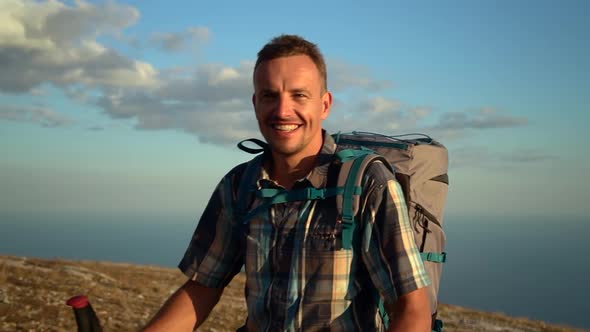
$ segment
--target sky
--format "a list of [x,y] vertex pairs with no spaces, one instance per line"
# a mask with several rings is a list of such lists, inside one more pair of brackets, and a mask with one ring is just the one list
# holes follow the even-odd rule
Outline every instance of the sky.
[[427,133],[450,149],[450,188],[446,214],[460,216],[522,216],[581,217],[588,221],[590,152],[584,134],[588,131],[590,96],[590,45],[588,41],[590,2],[586,1],[318,1],[277,2],[187,1],[42,1],[0,0],[0,211],[12,214],[46,214],[199,215],[220,178],[237,164],[252,157],[234,146],[242,139],[259,136],[251,103],[253,66],[258,50],[273,37],[285,33],[300,35],[319,45],[328,63],[328,87],[336,98],[330,117],[323,125],[329,132],[361,130],[390,134]]

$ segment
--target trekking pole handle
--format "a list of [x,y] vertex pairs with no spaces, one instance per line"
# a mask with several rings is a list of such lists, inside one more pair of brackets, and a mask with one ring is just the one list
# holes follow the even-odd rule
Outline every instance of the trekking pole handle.
[[97,316],[90,303],[88,299],[85,295],[79,295],[71,298],[65,303],[70,306],[71,306],[74,312],[75,317],[78,328],[78,332],[102,332],[102,328],[99,321]]

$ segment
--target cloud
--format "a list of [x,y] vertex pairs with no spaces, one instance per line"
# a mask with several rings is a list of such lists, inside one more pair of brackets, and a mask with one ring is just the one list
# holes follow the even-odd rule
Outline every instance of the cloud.
[[42,96],[46,95],[46,91],[40,88],[34,88],[30,90],[29,93],[34,96]]
[[500,112],[491,108],[485,108],[475,111],[453,112],[449,112],[442,115],[438,124],[433,128],[438,129],[466,129],[470,128],[475,129],[489,129],[513,127],[526,125],[529,121],[525,118],[509,116],[509,115],[500,114]]
[[407,119],[407,113],[402,109],[402,105],[398,100],[381,97],[372,97],[349,103],[343,102],[336,102],[332,110],[330,116],[326,122],[326,126],[332,131],[343,131],[343,132],[356,130],[365,131],[372,131],[386,133],[392,133],[401,126]]
[[[134,119],[139,130],[180,130],[197,136],[200,141],[221,144],[228,143],[247,136],[259,136],[251,102],[253,61],[245,61],[234,67],[216,63],[206,63],[193,67],[156,69],[151,64],[128,57],[98,41],[99,36],[111,35],[120,40],[130,40],[122,32],[136,22],[141,14],[134,8],[112,2],[100,5],[79,1],[70,6],[59,1],[43,2],[11,0],[2,4],[2,20],[0,24],[0,91],[18,93],[34,91],[46,83],[62,89],[66,96],[78,102],[97,106],[114,119]],[[335,60],[329,63],[330,88],[339,91],[357,91],[364,95],[378,92],[392,86],[392,82],[374,79],[367,68]],[[153,34],[150,40],[162,49],[169,51],[183,50],[191,43],[200,45],[210,41],[211,33],[207,27],[193,27],[177,33],[165,32]],[[359,115],[367,117],[367,127],[373,123],[388,124],[382,129],[392,129],[400,119],[399,113],[389,122],[382,121],[382,116],[399,108],[399,101],[376,97],[362,102],[358,109],[367,111]]]
[[353,65],[337,59],[327,59],[328,75],[328,89],[335,92],[339,92],[350,89],[363,89],[363,92],[368,92],[377,93],[393,87],[393,82],[388,80],[382,80],[374,79],[370,73],[368,67],[359,65]]
[[237,67],[233,67],[214,64],[207,64],[200,66],[193,70],[192,74],[179,73],[177,76],[172,75],[168,77],[154,93],[158,97],[164,100],[170,100],[211,103],[220,103],[224,101],[239,100],[250,105],[250,101],[253,90],[252,83],[252,78],[253,62],[243,62]]
[[58,127],[67,125],[73,122],[72,119],[65,115],[59,113],[47,108],[41,107],[26,107],[6,105],[0,105],[0,119],[9,121],[22,122],[36,123],[44,127]]
[[449,152],[450,168],[476,167],[493,168],[518,165],[536,165],[540,162],[555,161],[559,159],[556,155],[549,154],[544,151],[532,149],[518,149],[506,152],[501,152],[491,151],[488,147],[482,146],[462,146],[464,147],[449,148]]
[[[133,39],[123,34],[126,28],[136,23],[140,16],[137,9],[114,2],[99,5],[77,0],[73,4],[57,1],[42,2],[22,0],[6,0],[0,3],[0,92],[41,94],[45,86],[60,88],[67,97],[80,103],[96,107],[113,119],[131,119],[139,130],[179,130],[195,136],[201,141],[217,144],[234,143],[241,138],[259,135],[251,103],[253,61],[245,61],[233,66],[216,63],[202,63],[192,66],[157,69],[149,63],[132,58],[100,42],[102,36],[112,36],[122,41]],[[407,105],[399,100],[381,95],[394,86],[393,81],[377,79],[366,66],[353,65],[340,60],[328,59],[328,86],[337,96],[332,113],[326,125],[330,131],[364,130],[395,134],[411,132],[424,132],[440,139],[462,137],[469,131],[526,125],[527,120],[501,113],[490,108],[473,111],[437,113],[430,107]],[[153,34],[149,40],[166,51],[181,51],[191,44],[202,45],[211,39],[211,31],[206,27],[193,27],[180,32],[165,32]],[[68,122],[55,113],[43,113],[44,108],[31,107],[3,112],[2,118],[21,121],[43,119],[46,126],[57,126]]]
[[202,42],[207,42],[211,37],[211,31],[206,27],[192,27],[188,29],[188,32],[194,40]]
[[82,85],[88,89],[106,87],[148,87],[157,85],[157,71],[148,63],[128,58],[98,42],[97,37],[104,35],[119,35],[127,27],[135,23],[139,17],[139,12],[134,8],[109,2],[100,6],[77,0],[72,7],[58,1],[43,2],[20,0],[5,0],[0,6],[0,91],[16,93],[24,93],[35,89],[44,83],[52,83],[57,86]]
[[232,143],[247,136],[259,136],[251,102],[252,89],[251,77],[253,62],[244,62],[236,67],[208,64],[197,67],[191,74],[174,70],[166,73],[166,77],[156,89],[118,89],[106,92],[94,103],[113,118],[131,118],[137,120],[137,128],[145,130],[178,129],[197,136],[200,141],[219,144]]
[[559,159],[558,157],[536,150],[532,149],[519,149],[502,155],[501,159],[507,162],[516,163],[533,163],[549,161],[555,161]]
[[437,112],[430,107],[408,105],[396,99],[379,96],[370,96],[368,97],[358,97],[353,100],[344,100],[336,99],[329,118],[325,123],[327,128],[333,132],[339,131],[346,132],[355,130],[360,131],[369,131],[393,135],[409,133],[423,133],[442,141],[451,141],[462,139],[483,130],[506,128],[526,125],[529,121],[525,118],[517,117],[488,107],[473,111]]
[[425,121],[423,126],[417,128],[420,132],[425,132],[432,136],[444,141],[460,140],[470,136],[478,132],[506,128],[522,127],[528,125],[528,119],[523,117],[514,116],[506,112],[502,112],[493,108],[488,107],[475,110],[444,112],[438,113],[436,118],[431,117]]
[[200,45],[208,42],[211,37],[211,31],[206,27],[192,27],[183,32],[171,33],[158,32],[153,34],[151,39],[152,43],[162,50],[170,52],[177,52],[185,50],[190,44]]
[[[43,2],[11,0],[0,5],[0,91],[11,93],[25,93],[38,90],[42,84],[49,84],[62,89],[66,96],[78,102],[98,106],[113,119],[132,119],[136,121],[136,128],[144,130],[180,130],[195,135],[202,141],[222,144],[232,142],[245,135],[256,136],[258,132],[250,101],[252,90],[251,79],[253,62],[244,62],[236,66],[227,66],[220,64],[204,64],[191,68],[175,68],[156,70],[151,64],[128,57],[100,43],[97,38],[104,35],[112,35],[121,40],[129,39],[123,35],[124,29],[136,22],[140,13],[134,8],[110,2],[101,6],[79,1],[70,6],[59,1]],[[169,50],[181,49],[188,43],[206,43],[211,37],[211,32],[206,27],[194,27],[180,33],[166,33],[156,34],[153,39]],[[56,125],[62,123],[48,113],[44,118],[41,109],[29,108],[27,114],[23,108],[18,112],[4,112],[2,119],[23,120],[43,117],[46,125]]]

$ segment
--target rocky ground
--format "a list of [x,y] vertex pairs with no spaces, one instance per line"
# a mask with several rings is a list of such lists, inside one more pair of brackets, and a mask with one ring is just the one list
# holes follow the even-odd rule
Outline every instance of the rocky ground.
[[[185,277],[176,269],[115,263],[88,261],[48,260],[0,255],[0,331],[76,331],[75,321],[71,308],[65,305],[66,300],[74,295],[85,294],[89,297],[105,331],[136,331],[148,321],[166,299],[172,293],[185,281]],[[511,317],[502,314],[482,312],[456,306],[442,305],[440,309],[440,315],[445,322],[445,332],[460,331],[506,331],[510,332],[541,331],[581,331],[575,329],[547,324],[543,322]],[[233,331],[243,323],[245,316],[245,303],[243,297],[244,276],[239,274],[225,291],[219,304],[199,331]]]

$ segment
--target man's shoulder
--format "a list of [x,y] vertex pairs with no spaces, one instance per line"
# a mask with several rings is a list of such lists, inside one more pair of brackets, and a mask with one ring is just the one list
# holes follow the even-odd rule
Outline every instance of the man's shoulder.
[[[258,155],[250,160],[239,164],[235,166],[223,177],[223,181],[231,181],[232,187],[238,186],[242,178],[246,176],[255,180],[259,176],[260,170],[261,160],[262,156]],[[248,172],[252,174],[244,174]]]
[[240,177],[244,172],[246,168],[251,161],[247,161],[239,164],[233,167],[230,171],[226,173],[225,178],[231,177],[232,178],[237,176]]
[[364,174],[366,180],[371,180],[371,182],[382,183],[392,180],[396,180],[394,175],[395,171],[391,169],[391,165],[386,165],[384,160],[377,160],[370,163],[367,167]]

